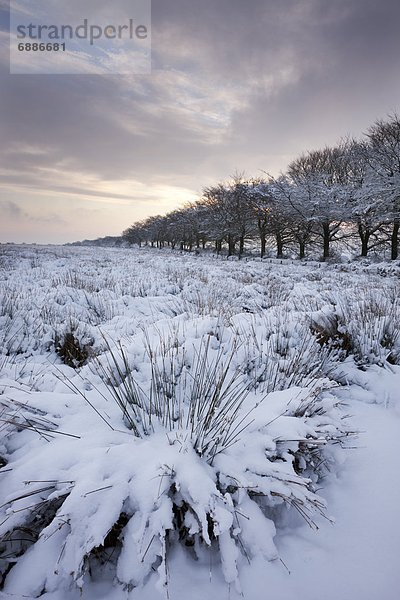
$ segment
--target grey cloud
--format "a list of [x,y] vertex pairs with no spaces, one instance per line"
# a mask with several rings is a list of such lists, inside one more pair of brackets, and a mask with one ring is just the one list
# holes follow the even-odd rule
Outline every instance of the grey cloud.
[[9,217],[18,219],[22,217],[24,213],[23,212],[21,208],[14,202],[7,200],[0,200],[0,214],[2,213],[7,216]]
[[63,217],[58,214],[54,213],[49,213],[42,216],[30,216],[29,219],[32,223],[38,224],[51,225],[64,225],[68,222]]
[[[1,162],[5,180],[36,187],[47,184],[42,168],[51,168],[61,173],[80,172],[106,180],[137,179],[150,185],[167,182],[198,190],[215,178],[226,177],[237,168],[256,174],[262,169],[277,171],[284,168],[288,160],[304,149],[333,142],[346,133],[360,135],[374,119],[398,108],[400,85],[398,75],[400,4],[392,0],[334,0],[204,0],[200,3],[187,0],[153,0],[153,72],[151,76],[113,77],[91,76],[9,76],[5,65],[1,76]],[[87,194],[91,191],[74,185],[68,191]],[[43,149],[42,153],[28,152],[27,148]]]
[[1,214],[13,221],[28,221],[33,223],[54,224],[62,224],[66,222],[61,216],[53,212],[42,215],[37,215],[31,214],[25,211],[15,202],[8,200],[0,200],[0,216]]

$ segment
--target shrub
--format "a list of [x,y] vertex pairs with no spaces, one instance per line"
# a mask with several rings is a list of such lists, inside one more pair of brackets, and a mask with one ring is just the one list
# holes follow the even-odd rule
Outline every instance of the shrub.
[[[225,580],[239,587],[238,571],[242,559],[260,555],[269,561],[279,557],[274,544],[275,526],[268,513],[275,507],[285,504],[298,510],[311,526],[315,526],[314,513],[324,513],[324,501],[315,493],[314,482],[319,478],[317,465],[330,460],[327,449],[345,438],[346,433],[336,399],[326,389],[326,381],[312,390],[296,388],[263,396],[249,389],[245,376],[233,368],[233,354],[213,347],[209,336],[199,340],[196,347],[179,349],[173,345],[146,349],[151,376],[146,389],[137,382],[125,351],[109,348],[108,356],[97,364],[98,374],[109,383],[90,392],[71,384],[87,404],[79,403],[75,394],[76,418],[56,416],[38,431],[46,430],[46,441],[35,436],[42,418],[35,407],[35,396],[29,395],[29,405],[20,404],[14,425],[17,431],[22,423],[30,423],[22,441],[25,452],[10,453],[7,469],[0,471],[6,496],[0,509],[0,529],[2,552],[7,565],[6,592],[33,597],[74,584],[82,588],[86,579],[107,559],[119,583],[127,589],[143,584],[153,571],[158,571],[161,587],[168,585],[168,549],[181,542],[190,553],[200,557],[208,553],[219,555]],[[11,433],[15,450],[21,433]],[[74,437],[65,434],[74,426]]]

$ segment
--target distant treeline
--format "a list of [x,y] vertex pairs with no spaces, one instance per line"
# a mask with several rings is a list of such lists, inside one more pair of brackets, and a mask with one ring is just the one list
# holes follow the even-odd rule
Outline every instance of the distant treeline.
[[86,239],[82,241],[78,241],[70,243],[64,244],[67,246],[85,246],[112,247],[116,247],[125,246],[129,243],[120,236],[107,236],[102,238],[90,239]]
[[164,216],[157,216],[135,223],[123,232],[122,238],[131,244],[178,248],[185,251],[212,245],[217,252],[227,251],[228,256],[236,254],[241,258],[247,242],[258,242],[262,258],[265,254],[268,243],[275,243],[277,257],[282,257],[286,248],[295,244],[300,258],[304,258],[309,247],[315,249],[318,245],[323,259],[329,258],[333,241],[359,239],[360,255],[365,257],[372,248],[387,247],[393,260],[398,258],[400,215],[400,117],[395,114],[375,122],[361,140],[345,139],[336,146],[307,152],[289,164],[286,172],[278,177],[246,178],[238,173],[229,180],[204,189],[200,199]]

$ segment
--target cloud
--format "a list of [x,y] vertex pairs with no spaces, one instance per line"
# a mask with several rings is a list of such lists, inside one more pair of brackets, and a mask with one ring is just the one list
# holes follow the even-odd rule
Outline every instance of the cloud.
[[[359,136],[373,120],[399,108],[400,84],[398,73],[400,4],[392,0],[377,2],[370,0],[279,0],[205,0],[201,3],[184,0],[153,0],[153,70],[151,75],[126,77],[94,75],[68,76],[25,76],[9,75],[3,34],[3,71],[1,75],[1,184],[5,194],[34,192],[35,198],[60,196],[65,204],[75,197],[78,203],[96,202],[104,211],[134,208],[125,218],[134,220],[138,214],[161,212],[174,204],[174,198],[192,198],[214,180],[227,177],[237,169],[258,175],[262,169],[277,174],[297,154],[306,149],[334,143],[348,133]],[[23,207],[25,200],[21,194],[18,201]]]
[[8,217],[15,218],[15,219],[19,219],[24,216],[22,215],[24,214],[22,210],[15,202],[4,200],[0,200],[0,213]]

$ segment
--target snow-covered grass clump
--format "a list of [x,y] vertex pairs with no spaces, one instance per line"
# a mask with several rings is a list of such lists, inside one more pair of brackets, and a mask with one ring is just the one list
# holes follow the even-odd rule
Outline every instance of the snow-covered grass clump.
[[46,592],[84,588],[91,582],[105,577],[129,591],[157,576],[160,588],[168,589],[171,552],[179,545],[185,548],[188,560],[197,560],[199,565],[220,565],[225,581],[239,589],[242,564],[260,557],[272,562],[280,557],[274,540],[285,511],[297,511],[313,528],[327,512],[320,488],[324,475],[335,470],[354,424],[349,424],[340,382],[347,381],[358,366],[394,364],[399,356],[396,275],[384,278],[386,293],[382,298],[382,277],[378,269],[369,275],[368,295],[359,296],[365,280],[364,265],[357,270],[329,266],[277,265],[259,262],[237,263],[160,252],[71,248],[6,248],[0,268],[0,337],[2,341],[0,388],[0,485],[1,570],[6,593],[35,598]]

